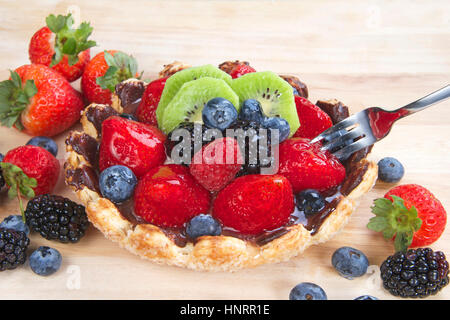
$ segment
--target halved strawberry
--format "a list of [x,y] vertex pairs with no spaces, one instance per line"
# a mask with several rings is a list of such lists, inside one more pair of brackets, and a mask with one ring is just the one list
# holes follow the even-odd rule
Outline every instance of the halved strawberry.
[[267,230],[273,230],[287,223],[291,214],[294,209],[294,199],[291,185],[285,177],[278,175],[247,175],[238,178],[231,183],[218,193],[213,205],[213,215],[225,226],[245,234],[259,234]]
[[243,158],[237,141],[233,138],[226,138],[217,139],[205,146],[195,154],[190,165],[190,172],[203,187],[210,191],[219,191],[231,181],[233,180],[241,168],[243,163]]
[[134,205],[135,213],[146,221],[161,227],[165,227],[180,228],[192,218],[201,213],[207,213],[210,205],[210,196],[209,192],[196,182],[194,178],[191,176],[187,167],[180,165],[170,164],[156,167],[152,169],[139,181],[134,194]]
[[305,98],[296,95],[295,100],[297,111],[300,123],[299,129],[295,132],[294,137],[300,137],[305,138],[312,139],[333,125],[331,118],[325,112]]
[[239,64],[235,66],[230,72],[231,77],[234,79],[238,78],[248,73],[252,73],[257,71],[256,70],[250,66],[246,64]]
[[157,108],[168,77],[163,77],[165,78],[160,78],[149,83],[144,92],[141,102],[138,107],[136,111],[136,115],[140,122],[148,124],[157,126],[156,113]]
[[308,139],[300,138],[293,138],[287,140],[280,144],[279,149],[279,174],[285,176],[291,182],[294,192],[296,193],[306,189],[315,189],[319,191],[325,191],[336,187],[345,179],[346,172],[344,167],[337,158],[327,151],[320,150],[320,145],[316,144],[310,144]]
[[99,167],[101,171],[113,165],[123,165],[129,167],[139,179],[153,167],[163,164],[166,158],[164,146],[165,136],[160,130],[153,126],[148,125],[116,116],[113,116],[104,121],[102,125],[102,140],[100,145],[99,160]]

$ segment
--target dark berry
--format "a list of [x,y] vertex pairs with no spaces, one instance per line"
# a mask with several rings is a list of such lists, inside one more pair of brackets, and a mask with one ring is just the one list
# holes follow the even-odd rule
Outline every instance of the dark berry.
[[263,124],[262,124],[264,128],[268,129],[269,133],[275,130],[274,134],[277,134],[278,138],[278,142],[280,143],[287,139],[289,137],[290,133],[290,126],[288,122],[284,119],[279,117],[270,117],[264,119]]
[[29,238],[27,236],[24,232],[8,229],[0,228],[0,271],[11,270],[16,268],[20,265],[24,264],[26,260],[26,251],[30,242]]
[[379,300],[379,299],[373,296],[369,295],[362,295],[364,296],[360,296],[354,299],[355,300]]
[[434,252],[429,248],[420,248],[418,249],[409,249],[406,253],[398,252],[393,255],[388,257],[382,264],[380,268],[383,285],[385,289],[395,296],[416,298],[417,297],[423,298],[435,294],[448,284],[449,279],[448,277],[449,267],[444,254],[440,251]]
[[296,205],[299,210],[303,212],[306,216],[310,216],[315,214],[321,211],[325,208],[325,204],[326,204],[324,199],[318,191],[313,189],[307,189],[302,191],[296,195]]
[[63,243],[73,242],[72,243],[78,242],[84,236],[89,224],[84,206],[78,204],[66,198],[59,196],[46,194],[35,197],[28,202],[25,212],[26,222],[32,231],[38,232],[41,236],[49,240],[56,240]]
[[220,130],[224,130],[228,128],[237,120],[238,114],[236,109],[232,103],[226,99],[218,97],[219,98],[214,98],[207,102],[202,111],[202,115],[203,123],[207,126],[211,128],[215,128]]
[[241,120],[252,121],[260,124],[264,121],[264,116],[259,101],[258,101],[254,99],[248,99],[243,102],[239,115],[239,119]]
[[137,179],[132,170],[125,166],[120,165],[116,165],[107,168],[101,172],[99,179],[99,185],[101,193],[103,196],[115,203],[119,203],[123,202],[131,197],[137,184]]
[[119,115],[121,116],[120,117],[130,120],[134,121],[138,121],[137,117],[131,114],[123,113]]
[[30,255],[29,262],[32,271],[39,275],[43,276],[47,276],[52,274],[56,272],[60,269],[62,262],[62,257],[60,253],[55,249],[45,246],[41,246]]
[[294,287],[291,291],[289,295],[289,299],[292,300],[327,300],[327,296],[324,290],[319,286],[313,283],[305,282],[303,282]]
[[293,94],[299,96],[300,96],[300,94],[298,90],[294,87],[292,87],[293,89]]
[[58,151],[58,147],[55,141],[52,139],[48,137],[42,136],[36,136],[29,140],[26,144],[27,145],[32,145],[40,147],[45,149],[55,156],[56,158]]
[[339,274],[348,279],[352,279],[355,277],[359,277],[365,274],[369,265],[369,262],[365,254],[358,250],[354,248],[348,247],[341,247],[334,252],[332,256],[332,264],[335,269],[339,272]]
[[29,235],[30,231],[29,227],[25,224],[23,220],[21,215],[11,215],[7,217],[0,223],[0,228],[10,229],[23,232],[27,235]]
[[382,159],[378,162],[378,166],[379,170],[378,173],[378,177],[381,181],[391,183],[397,182],[401,180],[404,174],[404,168],[402,164],[396,159],[391,157],[387,157]]
[[215,219],[211,216],[206,214],[200,214],[200,215],[193,217],[188,223],[186,227],[186,233],[191,239],[195,239],[201,236],[207,236],[205,235],[213,236],[217,236],[221,234],[222,230],[220,223]]

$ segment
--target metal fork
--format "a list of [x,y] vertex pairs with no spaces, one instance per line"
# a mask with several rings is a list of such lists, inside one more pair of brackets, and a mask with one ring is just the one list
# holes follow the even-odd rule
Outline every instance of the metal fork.
[[382,139],[389,133],[392,126],[395,121],[409,115],[422,110],[432,105],[442,101],[450,97],[450,84],[424,97],[401,108],[392,111],[388,111],[377,107],[368,108],[349,117],[329,128],[313,139],[312,143],[322,141],[322,150],[328,150],[341,160],[345,160],[352,154],[357,151],[369,146]]

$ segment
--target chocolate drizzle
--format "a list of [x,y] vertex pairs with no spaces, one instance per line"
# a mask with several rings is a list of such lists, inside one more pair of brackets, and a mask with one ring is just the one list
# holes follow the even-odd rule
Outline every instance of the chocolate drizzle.
[[140,103],[142,97],[145,90],[145,83],[140,80],[131,80],[118,83],[115,88],[115,92],[120,100],[121,105],[124,110],[124,113],[133,114]]
[[104,105],[100,106],[87,108],[85,112],[86,117],[90,123],[91,122],[97,131],[99,136],[100,136],[102,129],[102,125],[103,121],[112,116],[118,116],[119,114],[116,110],[109,106]]

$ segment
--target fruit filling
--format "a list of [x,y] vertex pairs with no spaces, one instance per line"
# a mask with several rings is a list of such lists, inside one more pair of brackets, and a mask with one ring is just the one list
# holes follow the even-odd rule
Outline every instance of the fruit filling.
[[147,84],[137,80],[128,80],[117,85],[113,98],[124,110],[131,100],[134,106],[129,113],[121,114],[108,105],[94,105],[87,108],[83,117],[89,132],[72,134],[65,143],[93,165],[66,171],[68,183],[79,189],[85,186],[113,202],[125,218],[135,224],[149,223],[158,226],[180,247],[205,236],[233,236],[263,245],[289,232],[291,226],[301,224],[314,235],[325,220],[335,210],[340,201],[360,184],[367,169],[367,164],[363,161],[370,149],[361,150],[342,162],[310,140],[348,114],[348,108],[336,100],[319,101],[316,105],[307,100],[308,91],[303,82],[293,76],[279,76],[271,72],[258,72],[247,63],[237,61],[222,64],[217,68],[211,65],[179,69]]

